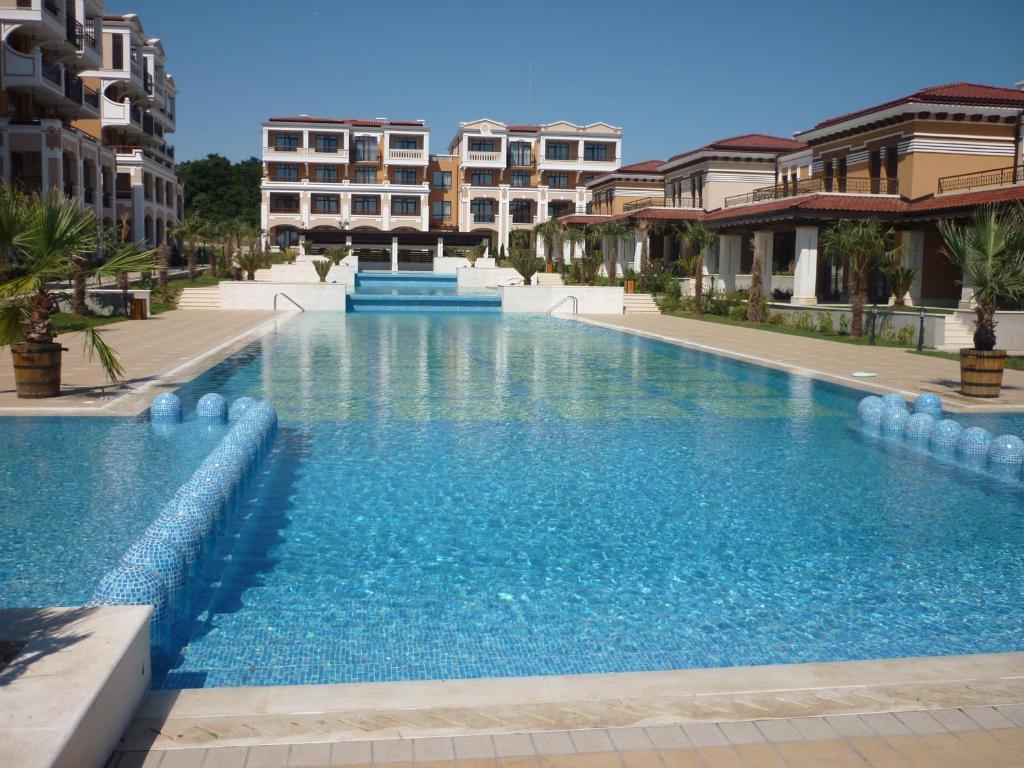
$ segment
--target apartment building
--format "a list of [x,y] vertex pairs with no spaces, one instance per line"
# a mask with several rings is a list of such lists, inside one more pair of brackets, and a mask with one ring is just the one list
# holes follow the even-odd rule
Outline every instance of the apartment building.
[[147,38],[136,15],[108,16],[101,0],[0,0],[0,23],[3,27],[0,111],[0,175],[6,182],[37,193],[56,189],[94,209],[98,219],[111,226],[124,216],[129,220],[133,238],[156,246],[166,241],[167,233],[180,218],[183,196],[173,170],[173,150],[166,146],[164,136],[174,130],[174,83],[165,70],[164,52],[159,40]]
[[664,204],[664,173],[660,170],[663,160],[649,160],[620,167],[615,171],[598,176],[586,184],[592,198],[586,212],[598,215],[610,215],[623,213],[624,211]]
[[362,264],[391,260],[390,248],[401,259],[426,259],[450,246],[459,247],[484,243],[496,252],[516,229],[529,229],[552,216],[583,211],[591,199],[587,184],[599,175],[616,170],[621,162],[621,130],[604,124],[580,126],[562,122],[545,125],[509,125],[486,119],[461,124],[445,155],[430,153],[430,129],[421,121],[297,116],[271,118],[262,125],[263,166],[262,220],[271,248],[293,247],[307,238],[316,243],[346,242],[358,250]]

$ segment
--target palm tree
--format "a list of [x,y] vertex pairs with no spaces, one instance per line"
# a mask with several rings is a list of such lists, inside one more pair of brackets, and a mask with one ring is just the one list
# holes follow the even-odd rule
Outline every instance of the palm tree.
[[1000,301],[1017,301],[1024,297],[1024,207],[1019,202],[1017,207],[1001,214],[994,206],[986,206],[978,211],[969,226],[960,226],[950,221],[939,222],[939,230],[944,242],[944,252],[951,262],[963,271],[964,283],[972,289],[977,320],[974,336],[974,349],[981,351],[993,351],[996,341],[994,317]]
[[197,243],[203,235],[203,231],[206,224],[196,213],[192,212],[185,216],[176,226],[173,231],[176,237],[182,241],[186,252],[187,267],[189,280],[194,283],[197,277]]
[[755,235],[752,239],[753,253],[753,261],[751,275],[751,286],[748,298],[747,317],[748,322],[764,322],[763,310],[764,288],[765,255],[758,239]]
[[834,226],[822,233],[821,242],[826,257],[834,264],[845,264],[848,271],[847,280],[851,296],[851,336],[863,335],[863,320],[864,306],[867,300],[868,282],[872,270],[894,260],[895,251],[888,246],[895,231],[886,229],[877,221],[869,219],[857,220],[844,220],[837,221]]
[[244,271],[248,280],[255,281],[255,272],[267,266],[267,259],[265,254],[254,250],[250,250],[239,254],[237,261],[240,269]]
[[156,250],[157,258],[157,283],[159,288],[166,289],[168,281],[168,275],[170,256],[171,251],[169,245],[165,242],[158,246]]
[[905,266],[899,263],[898,259],[894,259],[894,262],[882,270],[890,287],[893,297],[894,306],[906,306],[906,295],[910,290],[920,271],[917,267]]
[[[43,198],[35,197],[25,200],[25,228],[12,245],[24,273],[0,285],[0,345],[24,343],[32,345],[52,345],[56,334],[51,317],[55,301],[46,286],[68,280],[75,271],[81,268],[81,260],[96,251],[99,242],[96,218],[90,210],[81,208],[75,199],[56,194]],[[152,266],[152,251],[142,253],[133,249],[116,249],[95,266],[89,266],[87,277],[108,278],[132,271],[147,269]],[[116,381],[124,372],[116,353],[106,343],[98,329],[90,327],[84,331],[85,347],[90,359],[96,354],[109,380]]]
[[547,263],[552,264],[556,261],[560,265],[559,272],[564,275],[564,260],[561,255],[561,248],[566,229],[565,225],[556,215],[546,221],[535,225],[533,229],[535,238],[544,242]]
[[536,274],[541,261],[531,248],[512,247],[509,258],[509,266],[518,271],[523,278],[525,285],[530,285],[532,277]]
[[18,242],[25,229],[25,217],[26,212],[25,197],[19,190],[5,185],[0,185],[0,283],[5,282],[11,269],[17,265],[16,255]]
[[578,244],[584,243],[585,239],[585,234],[584,230],[578,227],[568,227],[564,236],[569,245],[570,251],[570,263],[574,261],[576,257],[576,249]]
[[700,221],[691,221],[685,227],[685,240],[693,261],[695,296],[694,294],[693,310],[694,314],[703,314],[703,276],[705,256],[707,251],[711,248],[717,236]]
[[602,236],[612,239],[612,249],[609,261],[608,277],[612,281],[616,280],[619,245],[619,241],[627,236],[631,233],[631,229],[623,224],[619,221],[608,221],[597,226],[597,229]]

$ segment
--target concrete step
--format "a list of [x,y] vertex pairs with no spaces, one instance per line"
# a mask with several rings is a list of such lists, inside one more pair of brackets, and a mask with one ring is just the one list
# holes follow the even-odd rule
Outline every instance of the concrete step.
[[624,313],[636,313],[660,314],[660,310],[652,294],[624,294]]
[[536,284],[540,286],[560,286],[564,285],[563,277],[557,273],[550,273],[542,272],[536,274]]
[[221,305],[220,292],[219,286],[212,286],[208,287],[200,287],[184,288],[179,298],[177,304],[178,309],[219,309]]

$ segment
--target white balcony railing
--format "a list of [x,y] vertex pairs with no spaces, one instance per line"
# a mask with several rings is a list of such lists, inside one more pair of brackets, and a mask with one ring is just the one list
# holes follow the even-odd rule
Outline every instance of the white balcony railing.
[[126,125],[130,124],[130,114],[131,106],[130,99],[126,97],[122,102],[117,102],[112,100],[104,94],[101,94],[101,117],[103,126]]
[[63,66],[56,64],[46,65],[42,59],[42,53],[39,49],[29,54],[21,53],[4,43],[4,87],[44,87],[63,94],[64,71]]
[[388,148],[388,162],[401,161],[422,161],[426,159],[426,155],[424,149],[404,149]]
[[503,154],[500,152],[475,152],[471,151],[467,153],[467,161],[472,162],[499,163],[503,163]]

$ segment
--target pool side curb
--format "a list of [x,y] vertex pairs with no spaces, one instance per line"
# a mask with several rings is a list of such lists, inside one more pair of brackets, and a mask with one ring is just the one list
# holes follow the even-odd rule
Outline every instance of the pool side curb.
[[150,683],[149,617],[153,609],[147,605],[92,608],[0,609],[0,639],[28,641],[22,650],[0,674],[0,751],[4,764],[22,768],[102,766],[115,747]]

